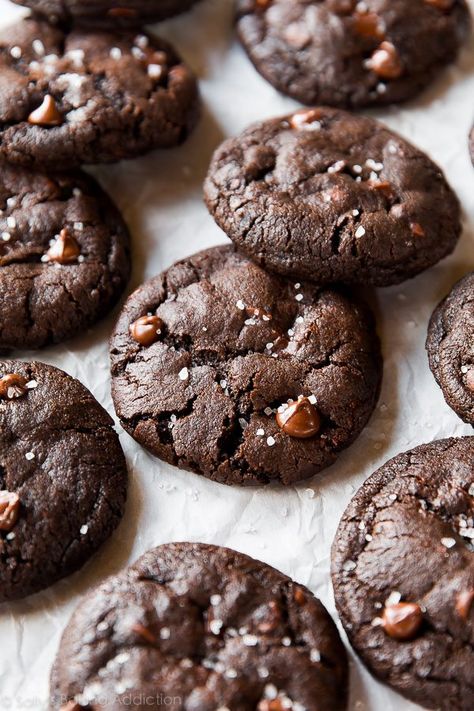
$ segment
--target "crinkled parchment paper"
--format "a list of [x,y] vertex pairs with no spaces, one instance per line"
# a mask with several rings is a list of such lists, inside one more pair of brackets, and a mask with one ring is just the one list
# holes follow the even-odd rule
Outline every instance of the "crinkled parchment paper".
[[[129,500],[124,520],[113,537],[84,569],[40,594],[0,608],[0,709],[47,710],[49,670],[63,629],[80,597],[107,575],[115,573],[151,547],[169,541],[202,541],[231,547],[269,563],[311,588],[334,615],[334,606],[329,575],[330,546],[341,514],[357,487],[389,457],[421,443],[452,435],[472,434],[472,428],[462,423],[446,404],[428,368],[424,345],[428,319],[435,305],[457,279],[474,266],[474,170],[469,161],[466,136],[474,114],[474,46],[472,42],[459,59],[421,98],[405,106],[373,113],[430,154],[443,168],[462,201],[466,228],[453,256],[410,282],[376,292],[375,303],[385,359],[384,385],[377,409],[360,439],[322,476],[288,489],[262,488],[245,490],[223,486],[174,468],[150,456],[119,428],[130,471]],[[231,0],[205,0],[190,13],[161,25],[157,31],[173,42],[199,76],[204,106],[202,123],[185,146],[114,166],[96,168],[92,170],[121,207],[133,235],[134,269],[129,291],[179,258],[227,240],[208,215],[202,201],[202,182],[212,151],[224,137],[240,132],[249,122],[291,111],[297,104],[280,95],[257,74],[232,35]],[[116,313],[96,328],[66,344],[22,357],[35,357],[59,367],[81,380],[112,415],[107,341]],[[351,654],[351,708],[360,711],[409,711],[418,708],[373,679]],[[23,12],[5,0],[0,0],[0,24],[8,24]]]

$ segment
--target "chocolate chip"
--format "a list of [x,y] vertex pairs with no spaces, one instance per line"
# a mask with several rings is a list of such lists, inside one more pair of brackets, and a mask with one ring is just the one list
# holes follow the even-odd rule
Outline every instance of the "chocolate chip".
[[155,646],[158,642],[158,638],[154,635],[150,629],[139,623],[133,625],[132,630],[133,632],[141,637],[149,643]]
[[313,437],[319,432],[321,425],[321,418],[317,410],[307,397],[301,397],[296,401],[291,402],[287,408],[281,412],[277,412],[276,419],[279,426],[286,434],[292,437],[304,439]]
[[18,494],[4,490],[0,492],[0,530],[9,532],[13,529],[19,517],[20,505],[20,499]]
[[412,222],[414,223],[410,223],[410,228],[413,235],[419,237],[423,237],[426,235],[425,231],[422,226],[418,223],[416,222]]
[[28,116],[28,123],[45,127],[58,126],[64,122],[64,118],[57,108],[55,100],[51,95],[47,94],[44,98],[42,104]]
[[306,597],[303,591],[298,587],[296,587],[293,592],[293,596],[295,601],[299,606],[303,606],[306,602]]
[[382,624],[385,631],[390,637],[399,641],[407,641],[413,639],[419,630],[423,621],[423,614],[420,606],[416,603],[404,602],[399,603],[386,606],[382,617]]
[[257,711],[285,711],[285,707],[281,699],[277,698],[273,699],[264,699],[260,701],[257,707]]
[[401,60],[397,50],[393,44],[388,41],[383,41],[373,53],[371,57],[367,62],[366,66],[383,79],[396,79],[400,77],[403,71]]
[[27,390],[26,386],[27,380],[26,378],[18,374],[7,374],[0,379],[0,399],[12,400],[21,397],[26,394]]
[[376,13],[368,12],[357,13],[354,19],[354,29],[356,33],[364,37],[375,38],[384,38],[384,32],[381,24],[381,20]]
[[312,124],[318,124],[321,116],[320,110],[316,109],[312,109],[308,110],[304,110],[298,111],[294,113],[290,120],[290,124],[292,128],[296,129],[303,128]]
[[393,196],[393,189],[392,185],[389,181],[379,180],[370,180],[366,182],[370,188],[381,192],[388,197]]
[[155,315],[147,315],[139,318],[131,324],[129,328],[131,337],[138,343],[144,347],[148,347],[158,341],[164,327],[164,323],[162,319]]
[[472,607],[474,602],[474,589],[470,589],[459,592],[456,598],[456,610],[461,618],[466,621],[467,621]]
[[76,262],[78,257],[80,254],[80,248],[77,241],[69,232],[67,228],[63,228],[55,242],[46,253],[47,260],[61,264],[68,264]]

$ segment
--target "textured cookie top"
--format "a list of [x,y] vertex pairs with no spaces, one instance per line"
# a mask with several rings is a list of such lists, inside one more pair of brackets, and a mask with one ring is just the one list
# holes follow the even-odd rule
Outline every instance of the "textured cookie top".
[[426,345],[431,369],[448,403],[463,420],[474,425],[474,272],[471,272],[458,282],[444,300],[438,306],[431,317]]
[[129,273],[128,231],[116,208],[94,180],[81,172],[48,175],[2,164],[0,172],[0,342],[0,348],[35,348],[76,335],[89,326],[111,308],[125,286]]
[[42,21],[26,20],[0,32],[0,151],[10,162],[64,169],[84,163],[108,162],[136,156],[154,148],[174,145],[182,141],[195,123],[198,99],[196,82],[192,74],[167,43],[145,34],[74,30],[67,33]]
[[214,711],[219,708],[266,711],[341,711],[346,708],[347,682],[346,654],[334,624],[322,605],[309,591],[267,565],[228,549],[200,544],[174,543],[159,547],[147,553],[133,566],[89,593],[74,614],[64,634],[52,674],[51,695],[91,705],[100,698],[103,711],[119,709],[137,694],[154,699],[170,696],[174,698],[173,707],[193,711]]
[[397,283],[422,271],[452,251],[461,232],[459,204],[439,168],[423,153],[375,120],[332,109],[316,108],[297,112],[293,115],[253,124],[237,137],[226,140],[213,155],[205,185],[205,196],[209,210],[221,228],[249,256],[270,270],[293,277],[310,279],[320,283],[336,281],[381,285]]
[[332,571],[337,607],[352,644],[374,674],[414,701],[426,707],[454,711],[471,709],[474,696],[474,650],[474,437],[438,441],[399,455],[385,464],[362,486],[343,515],[333,547]]
[[288,281],[270,275],[228,247],[218,247],[183,260],[138,289],[126,302],[111,340],[112,388],[116,410],[125,428],[137,440],[164,460],[228,484],[263,484],[275,480],[287,485],[315,474],[335,460],[337,452],[353,441],[372,413],[378,394],[381,372],[379,344],[369,312],[342,292]]
[[139,26],[151,22],[161,20],[186,10],[194,4],[197,0],[13,0],[19,4],[29,7],[36,13],[42,14],[50,22],[70,23],[74,22],[85,25],[119,27]]
[[125,461],[111,418],[83,385],[58,369],[38,362],[0,361],[0,601],[21,597],[46,587],[81,566],[110,534],[119,522],[125,502],[127,477]]
[[237,0],[237,27],[240,39],[259,72],[279,90],[306,104],[325,104],[347,108],[375,104],[384,104],[406,100],[417,94],[455,57],[470,28],[470,13],[464,0],[368,0],[362,3],[355,0]]

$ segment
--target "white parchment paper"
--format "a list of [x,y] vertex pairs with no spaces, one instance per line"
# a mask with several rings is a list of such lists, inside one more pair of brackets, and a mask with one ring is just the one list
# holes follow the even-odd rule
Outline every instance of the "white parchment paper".
[[[309,587],[335,614],[329,575],[330,547],[340,516],[354,492],[369,474],[391,456],[421,443],[441,437],[474,433],[447,406],[428,368],[424,347],[428,319],[435,305],[457,279],[474,266],[474,170],[468,157],[467,134],[474,115],[474,45],[472,41],[458,60],[421,98],[405,106],[372,113],[423,149],[442,166],[462,202],[465,214],[465,231],[454,255],[429,271],[400,286],[377,291],[376,307],[385,360],[384,383],[379,405],[364,433],[325,475],[285,490],[276,488],[242,489],[222,486],[164,464],[148,454],[118,427],[130,470],[129,500],[124,520],[115,535],[83,570],[45,591],[20,602],[0,607],[0,709],[20,711],[48,709],[48,674],[63,629],[82,595],[106,576],[115,573],[152,546],[171,541],[201,541],[228,546],[268,562]],[[189,253],[227,240],[207,213],[202,201],[202,183],[212,151],[223,138],[241,131],[249,122],[289,112],[298,105],[280,95],[258,75],[233,37],[231,0],[204,0],[191,13],[160,25],[157,32],[172,41],[200,77],[204,108],[201,124],[188,142],[179,149],[154,153],[142,159],[92,170],[122,209],[133,234],[134,270],[129,290]],[[34,357],[62,368],[82,381],[112,415],[107,341],[116,313],[90,332],[60,346],[21,357]],[[360,711],[412,711],[418,708],[373,679],[351,653],[351,708]],[[7,25],[24,11],[4,0],[0,0],[0,25]]]

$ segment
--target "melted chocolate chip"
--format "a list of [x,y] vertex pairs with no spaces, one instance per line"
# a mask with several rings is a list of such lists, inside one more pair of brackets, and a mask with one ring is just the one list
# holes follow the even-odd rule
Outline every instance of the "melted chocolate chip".
[[372,38],[378,38],[380,39],[384,37],[384,33],[379,16],[375,13],[369,12],[357,13],[354,19],[354,29],[357,34],[362,36]]
[[136,342],[145,347],[148,347],[158,341],[164,326],[162,319],[155,315],[148,315],[139,318],[130,325],[130,335]]
[[297,587],[294,589],[293,596],[295,601],[299,606],[303,606],[306,602],[306,597],[304,593],[301,588]]
[[107,11],[107,16],[114,18],[132,18],[136,17],[138,13],[135,9],[131,8],[121,7],[112,8]]
[[373,53],[367,65],[375,74],[384,79],[396,79],[400,77],[403,71],[401,60],[397,50],[391,42],[387,41],[383,41]]
[[0,530],[8,532],[13,529],[19,517],[20,505],[20,499],[18,494],[4,490],[0,492]]
[[18,374],[7,374],[0,379],[0,399],[12,400],[21,397],[26,394],[27,390],[26,386],[27,380],[26,378]]
[[285,707],[283,703],[282,699],[276,698],[274,699],[264,699],[260,701],[257,707],[257,711],[284,711]]
[[31,124],[46,127],[59,126],[64,122],[64,118],[58,109],[55,100],[51,95],[47,94],[44,98],[42,104],[28,116],[28,122]]
[[383,613],[382,622],[385,632],[391,637],[399,641],[407,641],[413,639],[419,630],[423,621],[423,614],[420,606],[416,603],[402,602],[395,604],[386,606]]
[[292,437],[304,439],[313,437],[319,432],[321,425],[321,418],[317,410],[307,397],[302,397],[297,401],[292,403],[282,412],[277,412],[276,419],[279,426],[286,434]]
[[61,231],[57,239],[46,253],[47,261],[55,262],[64,265],[76,262],[78,257],[80,254],[80,248],[77,241],[69,232],[66,227]]
[[426,234],[424,229],[419,223],[415,222],[411,223],[410,224],[410,228],[413,235],[419,237],[424,237]]
[[454,0],[425,0],[426,3],[440,10],[446,11],[450,9],[453,5],[454,4]]
[[463,620],[467,621],[472,607],[474,602],[474,589],[470,589],[459,592],[456,598],[456,610],[459,615]]

